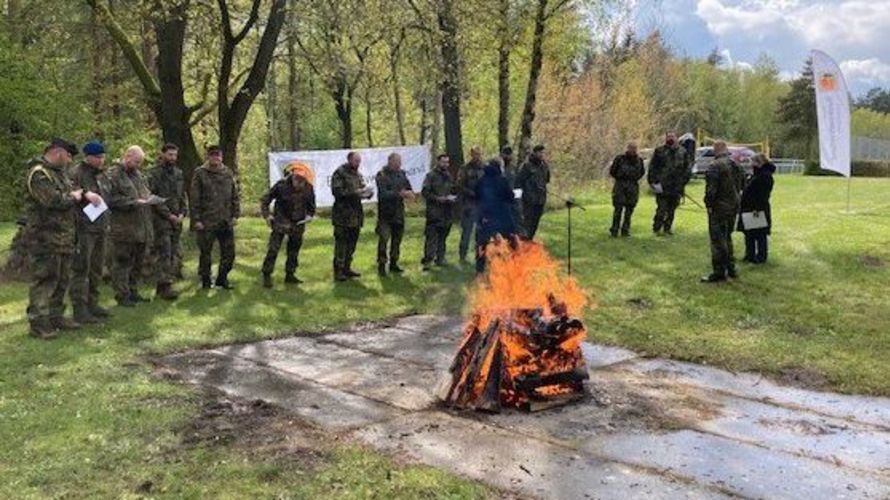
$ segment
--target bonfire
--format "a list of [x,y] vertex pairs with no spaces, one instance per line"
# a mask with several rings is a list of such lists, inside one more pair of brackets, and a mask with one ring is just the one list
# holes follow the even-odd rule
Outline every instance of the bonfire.
[[503,408],[513,408],[535,411],[567,403],[582,398],[586,393],[585,382],[588,376],[580,345],[586,337],[586,329],[578,318],[587,303],[587,297],[574,280],[561,274],[558,262],[550,256],[541,244],[528,241],[499,239],[486,246],[487,273],[478,280],[470,295],[471,309],[460,346],[439,394],[445,404],[454,408],[499,411]]

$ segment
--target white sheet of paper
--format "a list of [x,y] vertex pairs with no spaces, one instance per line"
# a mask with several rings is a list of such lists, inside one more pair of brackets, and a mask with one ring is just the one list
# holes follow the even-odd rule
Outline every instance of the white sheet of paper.
[[661,194],[663,193],[663,189],[661,184],[659,183],[657,183],[652,185],[652,190],[657,194]]
[[446,196],[446,198],[448,201],[452,202],[456,201],[458,197],[455,195],[450,195]]
[[768,222],[764,212],[745,212],[741,213],[743,226],[745,230],[760,229],[768,227]]
[[311,216],[307,216],[307,217],[297,223],[298,226],[307,224],[315,219]]
[[91,204],[86,205],[83,209],[84,214],[86,215],[91,222],[95,222],[102,214],[109,209],[103,199],[99,206]]
[[518,188],[513,190],[515,200],[516,199],[520,199],[522,196],[523,190]]

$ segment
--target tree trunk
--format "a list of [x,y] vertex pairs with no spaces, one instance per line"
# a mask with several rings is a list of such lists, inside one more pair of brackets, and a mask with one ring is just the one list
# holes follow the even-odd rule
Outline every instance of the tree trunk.
[[393,93],[398,135],[400,143],[403,147],[407,144],[405,126],[405,121],[400,82],[399,71],[401,52],[401,46],[402,40],[400,39],[399,43],[390,50],[390,70],[393,88]]
[[295,2],[291,0],[289,8],[287,51],[288,89],[287,114],[288,146],[291,151],[296,151],[300,149],[301,145],[301,130],[299,122],[299,74],[296,62],[296,48],[295,43],[296,29]]
[[421,117],[420,115],[419,134],[419,139],[418,144],[426,144],[428,137],[429,126],[427,122],[429,113],[428,99],[425,95],[419,99]]
[[510,44],[509,33],[510,29],[509,10],[509,0],[500,0],[501,31],[498,52],[499,57],[498,88],[499,105],[498,110],[498,146],[502,147],[508,144],[509,138],[510,84]]
[[437,91],[435,95],[434,101],[433,122],[430,131],[431,143],[432,152],[433,150],[437,156],[441,151],[441,136],[443,112],[443,96],[441,91]]
[[352,90],[348,88],[348,85],[345,78],[338,78],[331,92],[331,95],[335,103],[336,112],[341,125],[341,145],[344,149],[348,149],[352,148],[353,140],[352,117]]
[[523,112],[520,126],[519,153],[518,160],[523,162],[531,150],[531,144],[535,111],[536,95],[543,62],[543,44],[545,35],[547,0],[539,0],[535,20],[535,25],[528,84]]
[[446,151],[450,158],[452,167],[452,174],[456,173],[459,166],[463,164],[461,113],[461,79],[459,54],[457,44],[457,21],[453,12],[453,0],[441,0],[439,7],[438,18],[439,28],[442,33],[441,51],[444,68],[444,76],[442,84],[442,111],[443,111]]
[[366,119],[366,130],[368,147],[372,148],[374,147],[372,123],[372,113],[371,92],[370,85],[365,85],[365,97]]

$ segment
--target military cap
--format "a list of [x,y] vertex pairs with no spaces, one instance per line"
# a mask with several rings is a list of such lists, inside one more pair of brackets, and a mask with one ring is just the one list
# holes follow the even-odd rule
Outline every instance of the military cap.
[[55,138],[51,140],[46,149],[47,151],[51,149],[57,148],[61,148],[65,150],[73,156],[79,153],[77,146],[71,142],[61,138]]
[[89,156],[97,156],[105,154],[105,150],[104,145],[100,142],[96,141],[92,141],[83,146],[83,154]]

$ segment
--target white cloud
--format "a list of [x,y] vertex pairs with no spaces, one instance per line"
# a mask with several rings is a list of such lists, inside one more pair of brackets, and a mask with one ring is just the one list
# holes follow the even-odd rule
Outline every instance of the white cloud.
[[890,64],[884,62],[876,58],[872,58],[861,60],[847,60],[840,63],[841,68],[847,80],[853,80],[875,86],[885,86],[890,85]]

